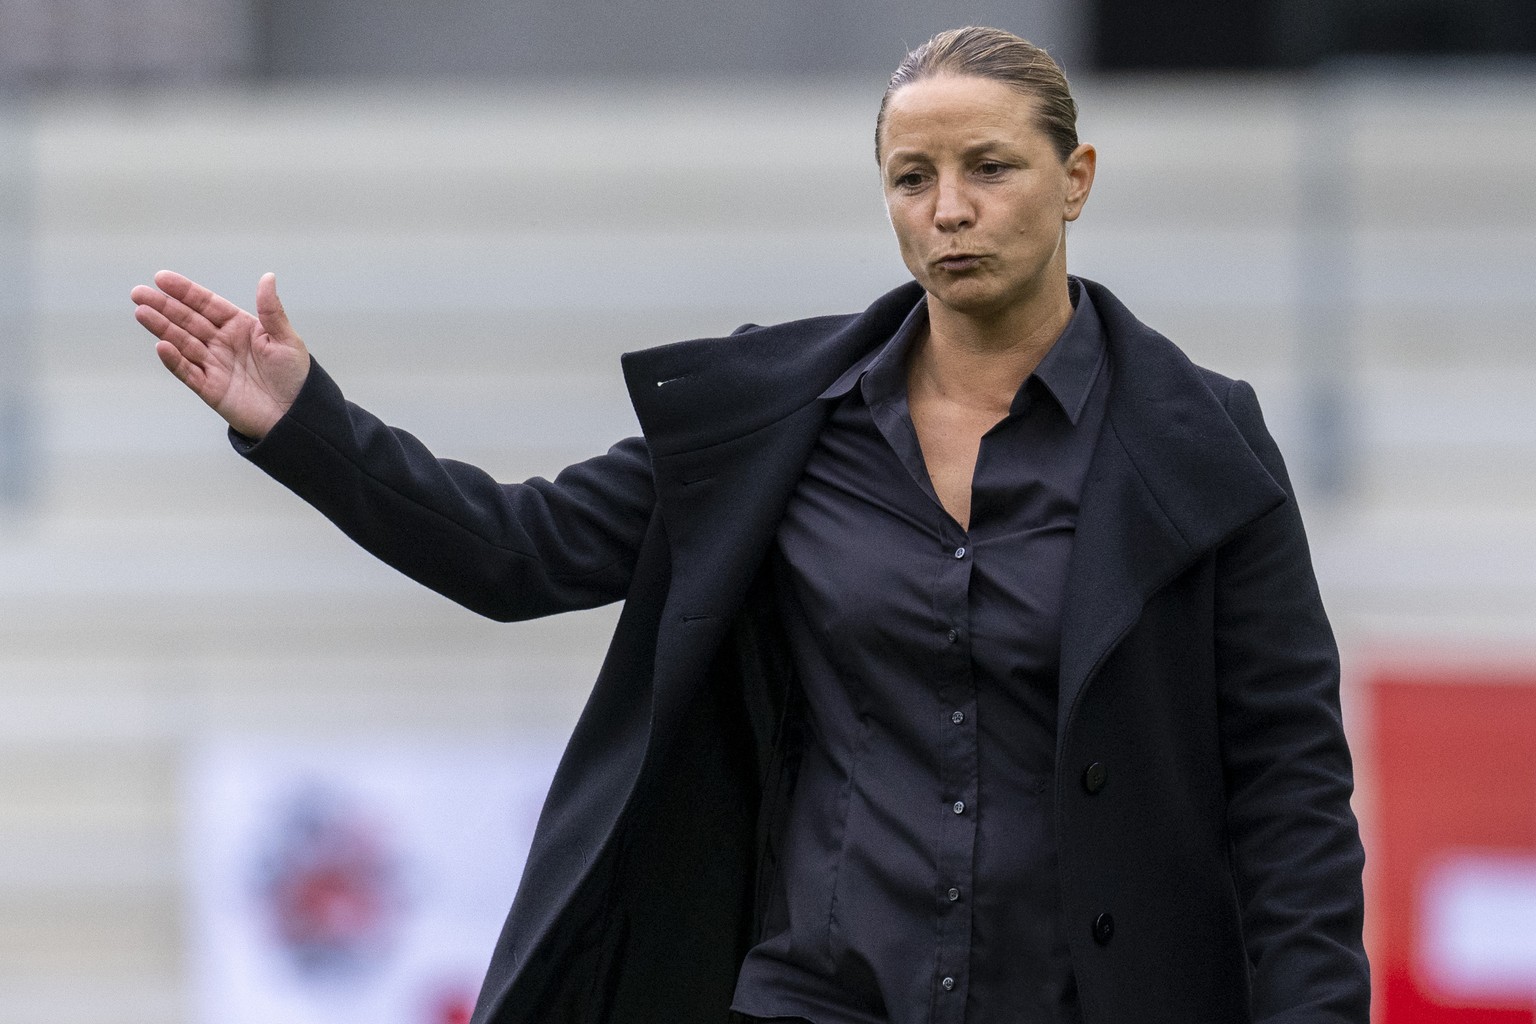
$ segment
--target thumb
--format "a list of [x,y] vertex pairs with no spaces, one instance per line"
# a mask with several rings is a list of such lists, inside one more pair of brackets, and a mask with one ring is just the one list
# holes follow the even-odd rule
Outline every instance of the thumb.
[[260,278],[257,289],[257,314],[263,329],[270,337],[286,340],[294,340],[297,336],[290,323],[277,293],[275,275],[269,271]]

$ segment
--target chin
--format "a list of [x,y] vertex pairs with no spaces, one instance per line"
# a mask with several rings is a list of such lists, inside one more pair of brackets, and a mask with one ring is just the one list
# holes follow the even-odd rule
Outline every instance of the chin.
[[999,312],[1008,305],[1010,296],[999,288],[980,286],[979,282],[974,286],[967,286],[967,282],[950,282],[942,287],[926,287],[931,302],[938,302],[954,312],[970,316],[983,317]]

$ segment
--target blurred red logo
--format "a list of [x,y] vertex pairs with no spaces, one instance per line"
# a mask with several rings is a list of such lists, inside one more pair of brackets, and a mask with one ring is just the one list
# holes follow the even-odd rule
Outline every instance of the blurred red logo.
[[1536,1013],[1536,671],[1529,678],[1444,672],[1385,675],[1371,682],[1374,815],[1368,850],[1373,966],[1384,1024],[1531,1024]]
[[287,803],[276,822],[260,862],[258,887],[275,942],[301,974],[310,979],[353,977],[377,965],[393,945],[402,907],[398,866],[388,847],[385,828],[337,795],[317,788],[299,792]]

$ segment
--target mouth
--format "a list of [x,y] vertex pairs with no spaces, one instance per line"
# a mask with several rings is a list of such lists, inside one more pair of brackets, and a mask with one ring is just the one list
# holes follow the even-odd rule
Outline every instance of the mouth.
[[953,272],[962,272],[976,268],[980,263],[983,257],[979,254],[969,253],[957,253],[938,257],[933,262],[935,266],[942,270]]

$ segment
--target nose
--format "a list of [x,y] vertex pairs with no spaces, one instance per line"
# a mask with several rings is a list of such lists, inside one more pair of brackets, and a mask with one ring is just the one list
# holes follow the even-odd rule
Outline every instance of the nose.
[[941,175],[936,183],[934,217],[935,226],[942,231],[953,232],[973,224],[975,219],[975,207],[963,182],[955,177]]

